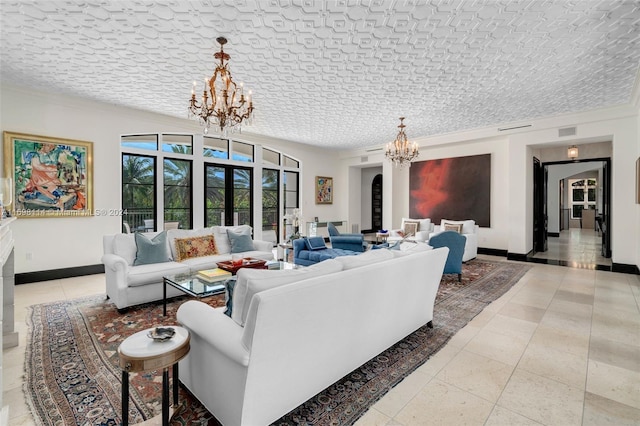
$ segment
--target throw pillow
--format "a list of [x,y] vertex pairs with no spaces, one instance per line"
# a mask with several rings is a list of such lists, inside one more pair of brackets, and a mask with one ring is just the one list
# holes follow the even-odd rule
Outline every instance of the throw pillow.
[[233,294],[234,288],[237,281],[237,277],[235,276],[226,280],[224,284],[226,289],[225,296],[225,301],[226,309],[224,314],[232,318],[232,314]]
[[417,221],[405,221],[403,224],[403,228],[402,230],[403,236],[411,236],[415,235],[418,229],[419,222]]
[[229,229],[228,228],[227,233],[230,242],[231,248],[230,253],[240,253],[254,250],[253,243],[250,235],[243,233],[237,233]]
[[175,238],[176,257],[176,261],[180,261],[191,258],[214,255],[218,253],[213,235],[206,235],[206,236],[187,238]]
[[305,243],[308,250],[318,250],[325,249],[326,245],[323,237],[310,237],[305,239]]
[[152,239],[150,239],[142,233],[136,233],[134,234],[136,245],[136,256],[133,265],[139,265],[168,262],[171,260],[167,240],[166,232],[161,232]]
[[461,233],[463,226],[463,224],[459,223],[461,224],[445,224],[444,227],[444,231],[454,231],[458,233]]

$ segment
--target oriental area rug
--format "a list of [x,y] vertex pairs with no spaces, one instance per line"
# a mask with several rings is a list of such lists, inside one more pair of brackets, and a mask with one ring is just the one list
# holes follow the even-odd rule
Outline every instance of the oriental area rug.
[[[29,308],[28,322],[29,330],[25,366],[25,395],[36,423],[42,425],[121,425],[121,371],[118,366],[117,348],[126,337],[138,331],[161,324],[174,324],[177,307],[188,298],[177,298],[168,303],[167,317],[162,316],[162,303],[150,303],[133,308],[121,315],[103,295],[37,305]],[[463,265],[463,281],[458,283],[456,274],[445,275],[441,282],[434,311],[433,329],[424,326],[315,396],[274,423],[278,425],[351,425],[384,395],[444,346],[449,339],[487,306],[511,288],[529,269],[528,265],[475,259]],[[129,424],[141,422],[161,413],[162,371],[130,374]],[[173,416],[172,425],[218,425],[216,420],[192,395],[180,387],[180,404]],[[224,306],[224,294],[202,300],[213,306]]]

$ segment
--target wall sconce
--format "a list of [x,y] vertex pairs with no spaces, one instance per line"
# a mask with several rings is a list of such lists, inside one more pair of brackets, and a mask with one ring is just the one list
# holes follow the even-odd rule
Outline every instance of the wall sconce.
[[567,151],[567,154],[570,159],[576,159],[578,156],[579,151],[577,146],[573,145],[574,146],[570,146]]

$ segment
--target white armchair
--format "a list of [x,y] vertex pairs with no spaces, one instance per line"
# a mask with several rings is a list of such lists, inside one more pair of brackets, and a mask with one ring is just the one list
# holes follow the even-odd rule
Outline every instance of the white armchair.
[[475,220],[469,220],[457,221],[442,219],[440,225],[434,226],[433,232],[430,232],[429,239],[439,233],[449,230],[453,230],[458,232],[466,238],[465,248],[462,261],[465,262],[477,257],[478,245],[478,234],[479,226],[475,224]]
[[428,240],[430,233],[434,231],[434,226],[429,218],[418,219],[402,218],[401,227],[402,228],[391,230],[390,229],[388,241],[390,242],[402,239],[406,235],[410,233],[415,234],[407,239],[411,240],[424,242]]

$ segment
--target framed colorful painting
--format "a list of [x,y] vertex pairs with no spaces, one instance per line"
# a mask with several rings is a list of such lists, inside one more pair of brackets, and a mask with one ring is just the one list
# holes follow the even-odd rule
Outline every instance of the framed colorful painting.
[[316,176],[316,204],[332,204],[333,200],[333,178],[330,177]]
[[4,132],[4,175],[13,179],[14,194],[11,212],[14,216],[27,218],[50,217],[65,217],[88,216],[92,214],[93,200],[92,143],[90,142],[8,132]]

